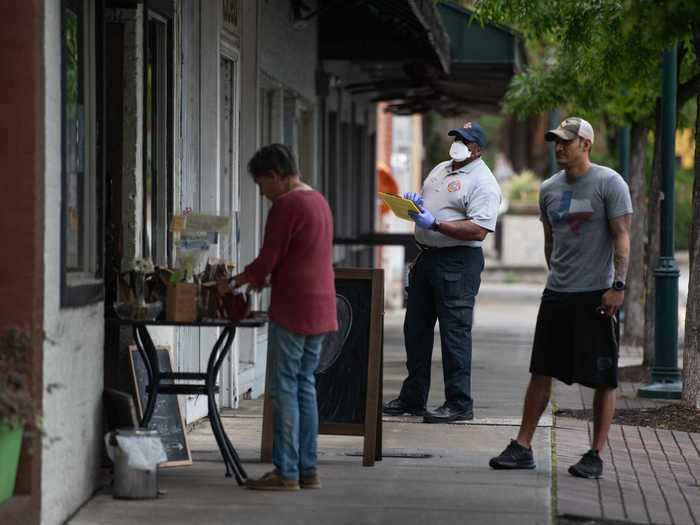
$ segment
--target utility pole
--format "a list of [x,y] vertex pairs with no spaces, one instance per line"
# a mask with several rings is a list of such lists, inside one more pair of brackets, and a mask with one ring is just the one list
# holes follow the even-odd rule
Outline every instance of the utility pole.
[[679,270],[674,255],[674,200],[675,154],[676,102],[677,78],[677,45],[663,53],[661,156],[662,168],[660,238],[660,254],[655,271],[656,298],[655,311],[656,322],[655,331],[655,364],[652,370],[651,383],[639,389],[637,396],[647,398],[680,399],[682,389],[680,372],[677,367],[678,355],[678,288]]

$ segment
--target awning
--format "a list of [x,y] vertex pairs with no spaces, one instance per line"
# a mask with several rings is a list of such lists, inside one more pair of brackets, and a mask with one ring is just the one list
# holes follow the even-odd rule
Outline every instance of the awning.
[[[397,114],[422,113],[433,110],[445,115],[455,115],[470,111],[494,112],[499,110],[500,103],[514,74],[521,71],[526,59],[522,40],[510,29],[502,26],[490,25],[483,26],[473,19],[473,12],[452,1],[444,0],[439,2],[436,9],[441,18],[440,26],[445,28],[449,39],[450,68],[447,72],[436,60],[425,57],[416,59],[411,46],[404,41],[405,35],[400,41],[394,34],[390,39],[391,54],[385,54],[380,50],[381,44],[365,47],[360,52],[351,47],[346,48],[344,58],[360,65],[367,76],[346,86],[352,93],[367,93],[376,101],[391,101],[388,110]],[[358,22],[364,35],[364,27],[374,27],[374,22]],[[326,43],[321,39],[321,59],[327,56],[323,48]]]
[[382,0],[338,1],[327,0],[320,3],[322,11],[320,17],[319,51],[321,60],[341,60],[398,63],[417,61],[426,61],[434,64],[445,73],[449,71],[449,41],[439,13],[433,0]]

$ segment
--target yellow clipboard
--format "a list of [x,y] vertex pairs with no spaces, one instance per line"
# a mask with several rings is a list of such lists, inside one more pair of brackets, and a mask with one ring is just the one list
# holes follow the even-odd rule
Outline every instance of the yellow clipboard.
[[420,210],[413,201],[409,200],[397,195],[382,192],[378,192],[379,197],[385,202],[397,217],[406,220],[413,222],[413,221],[408,214],[409,211],[412,212],[420,213]]

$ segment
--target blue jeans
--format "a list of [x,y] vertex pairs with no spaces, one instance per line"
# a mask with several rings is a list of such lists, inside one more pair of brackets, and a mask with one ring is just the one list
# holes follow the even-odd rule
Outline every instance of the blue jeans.
[[283,478],[297,480],[302,476],[308,476],[316,473],[317,461],[318,410],[317,404],[314,372],[318,365],[322,342],[324,335],[305,336],[288,330],[276,323],[271,321],[269,325],[268,346],[268,357],[271,368],[271,383],[269,387],[274,410],[273,463],[276,470]]

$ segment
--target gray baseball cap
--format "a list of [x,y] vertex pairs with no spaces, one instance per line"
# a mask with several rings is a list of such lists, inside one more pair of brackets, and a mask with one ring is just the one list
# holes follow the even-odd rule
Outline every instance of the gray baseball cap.
[[576,117],[569,117],[560,123],[558,127],[552,130],[547,131],[545,135],[545,141],[553,141],[557,138],[568,141],[572,140],[577,137],[579,137],[590,140],[592,144],[594,141],[594,132],[590,123],[582,118]]

